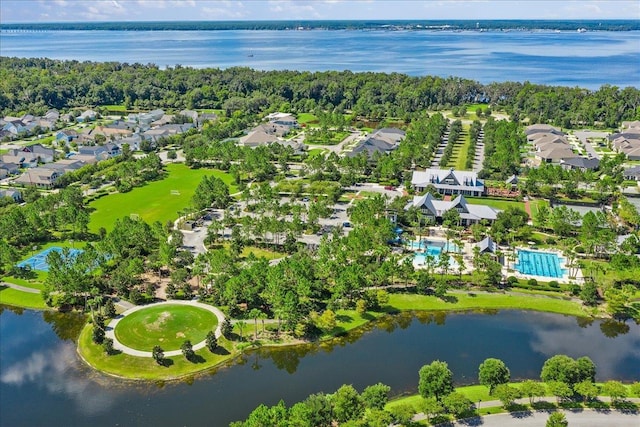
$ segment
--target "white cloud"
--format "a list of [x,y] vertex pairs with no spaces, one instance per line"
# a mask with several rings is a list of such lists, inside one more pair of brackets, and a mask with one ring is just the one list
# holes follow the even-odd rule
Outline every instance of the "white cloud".
[[45,388],[49,393],[58,394],[62,393],[70,397],[74,400],[79,411],[85,414],[90,415],[105,412],[112,406],[116,399],[116,394],[104,388],[100,387],[86,377],[74,375],[69,367],[78,362],[74,343],[62,343],[56,347],[43,352],[35,352],[28,357],[7,367],[3,367],[3,372],[0,376],[0,383],[18,386],[29,383],[33,383]]

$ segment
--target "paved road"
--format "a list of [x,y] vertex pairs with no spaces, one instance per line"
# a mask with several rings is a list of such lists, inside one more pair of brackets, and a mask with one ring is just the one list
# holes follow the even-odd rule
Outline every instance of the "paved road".
[[609,135],[607,132],[585,131],[575,131],[574,134],[582,143],[588,153],[593,157],[600,160],[600,155],[596,152],[592,144],[588,140],[588,138],[604,138]]
[[6,282],[0,282],[0,286],[4,286],[28,293],[39,294],[40,294],[40,290],[10,283]]
[[[123,353],[139,357],[152,357],[152,352],[133,349],[119,342],[115,334],[115,328],[122,318],[130,314],[143,309],[155,306],[171,304],[188,305],[204,309],[210,311],[215,314],[218,319],[218,324],[214,334],[218,338],[222,335],[221,326],[225,319],[224,314],[218,308],[195,301],[170,300],[165,302],[141,306],[136,306],[130,309],[118,316],[109,323],[106,328],[105,337],[113,339],[114,348],[123,352]],[[178,356],[182,354],[182,350],[164,351],[164,357]],[[196,351],[205,347],[206,341],[205,340],[193,345],[193,350]]]
[[[640,414],[623,413],[618,411],[602,412],[590,410],[583,410],[578,412],[564,411],[569,426],[574,427],[636,427],[640,426]],[[533,412],[506,414],[500,414],[471,419],[463,420],[450,424],[440,424],[442,425],[458,427],[476,426],[491,427],[544,427],[551,412],[541,411],[539,412]]]

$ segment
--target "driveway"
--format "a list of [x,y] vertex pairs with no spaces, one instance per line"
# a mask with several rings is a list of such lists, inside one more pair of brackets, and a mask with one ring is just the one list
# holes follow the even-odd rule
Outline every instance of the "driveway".
[[586,131],[575,131],[574,134],[581,142],[587,152],[593,157],[600,160],[600,155],[596,151],[593,146],[588,140],[588,138],[605,138],[610,134],[606,132]]

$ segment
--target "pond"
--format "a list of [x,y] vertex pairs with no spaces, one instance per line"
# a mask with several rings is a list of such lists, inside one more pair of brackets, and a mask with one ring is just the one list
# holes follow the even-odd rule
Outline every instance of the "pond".
[[103,376],[85,366],[78,358],[74,339],[82,325],[82,318],[75,315],[28,311],[3,308],[0,315],[0,425],[14,426],[29,425],[65,426],[72,425],[110,426],[117,425],[204,425],[225,426],[231,421],[243,419],[260,403],[275,404],[282,398],[289,405],[312,393],[334,391],[343,383],[353,384],[358,390],[380,381],[391,386],[393,394],[416,392],[419,367],[436,359],[447,361],[454,374],[457,385],[476,382],[478,365],[488,356],[505,360],[515,378],[537,378],[544,360],[552,355],[561,353],[576,357],[587,355],[597,364],[598,379],[640,380],[640,327],[636,324],[584,319],[536,312],[506,311],[483,313],[423,313],[392,316],[335,342],[294,348],[262,349],[246,355],[229,366],[186,382],[168,384],[131,382]]

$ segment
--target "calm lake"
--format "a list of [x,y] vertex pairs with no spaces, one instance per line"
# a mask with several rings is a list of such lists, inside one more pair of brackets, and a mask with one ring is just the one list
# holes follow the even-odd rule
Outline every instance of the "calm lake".
[[45,57],[57,59],[153,63],[161,67],[180,65],[184,66],[225,68],[243,66],[261,70],[289,70],[312,71],[337,70],[395,72],[419,76],[428,75],[464,77],[485,83],[508,81],[530,81],[534,83],[583,87],[594,89],[604,84],[640,87],[640,31],[599,31],[580,33],[573,31],[416,31],[324,30],[302,31],[235,30],[219,31],[112,31],[88,30],[80,31],[0,32],[0,56]]
[[599,379],[640,380],[640,326],[633,323],[618,324],[543,313],[515,311],[479,313],[400,315],[388,318],[372,327],[330,344],[272,350],[264,349],[245,356],[232,365],[201,377],[190,383],[160,384],[127,382],[102,376],[84,365],[76,355],[74,339],[83,323],[78,316],[3,308],[0,317],[0,426],[146,425],[225,426],[231,421],[242,419],[260,403],[275,404],[281,399],[291,404],[315,392],[332,392],[344,383],[351,383],[359,390],[378,381],[391,385],[393,394],[416,392],[419,367],[436,359],[446,360],[453,371],[457,384],[477,382],[477,367],[487,357],[501,358],[508,364],[514,378],[538,378],[543,361],[552,355],[561,353],[576,357],[587,355],[596,362]]

